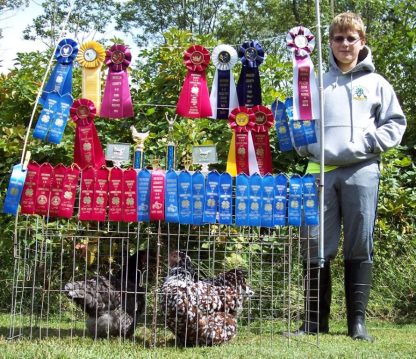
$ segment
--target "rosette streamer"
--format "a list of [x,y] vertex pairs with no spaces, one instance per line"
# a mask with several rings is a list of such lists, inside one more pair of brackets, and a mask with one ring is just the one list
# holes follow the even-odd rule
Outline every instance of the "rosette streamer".
[[255,115],[255,124],[252,130],[252,134],[255,151],[260,174],[263,176],[268,173],[272,174],[272,161],[269,137],[269,130],[273,125],[274,122],[273,115],[270,109],[266,107],[261,105],[257,105],[252,108],[252,110]]
[[264,59],[264,52],[259,42],[257,41],[249,41],[251,42],[246,42],[241,45],[238,51],[238,55],[242,63],[241,71],[237,86],[238,99],[240,106],[252,107],[253,106],[262,104],[261,85],[259,71],[259,67]]
[[198,45],[193,45],[184,52],[184,63],[188,70],[177,104],[176,113],[182,116],[193,118],[210,117],[212,113],[208,88],[206,78],[205,71],[210,61],[210,52],[202,46]]
[[73,62],[77,55],[78,51],[78,45],[73,39],[65,38],[59,42],[55,52],[55,56],[57,63],[51,74],[50,78],[45,86],[39,102],[43,105],[47,98],[49,93],[55,92],[61,95],[72,94],[72,78]]
[[129,49],[124,45],[116,44],[106,51],[106,55],[105,62],[108,67],[108,75],[106,81],[104,93],[100,112],[100,116],[102,117],[114,119],[119,118],[126,118],[134,116],[133,108],[129,86],[128,75],[127,69],[131,61],[131,54]]
[[235,65],[237,63],[238,57],[236,50],[232,47],[228,45],[220,45],[215,47],[212,53],[212,61],[216,68],[215,72],[210,96],[210,100],[213,112],[212,118],[219,119],[228,119],[229,113],[235,108],[239,106],[235,83],[231,70]]
[[82,170],[88,166],[91,166],[97,169],[106,164],[104,154],[94,123],[94,119],[96,112],[94,104],[89,99],[77,99],[73,104],[70,110],[71,117],[76,124],[76,130],[74,148],[74,161]]
[[98,113],[100,112],[101,100],[101,80],[100,76],[102,64],[104,63],[106,53],[104,47],[99,43],[95,41],[87,41],[80,46],[76,60],[80,65],[82,69],[82,98],[86,98],[92,101],[95,105]]
[[298,26],[291,29],[288,33],[286,38],[288,49],[292,51],[293,55],[293,96],[294,100],[293,115],[294,120],[310,120],[319,118],[319,94],[315,77],[313,65],[310,56],[315,44],[315,38],[308,28]]
[[243,106],[240,106],[232,111],[229,117],[228,123],[233,132],[227,162],[227,166],[226,171],[233,176],[242,173],[249,175],[259,172],[251,131],[255,125],[255,115],[252,110]]

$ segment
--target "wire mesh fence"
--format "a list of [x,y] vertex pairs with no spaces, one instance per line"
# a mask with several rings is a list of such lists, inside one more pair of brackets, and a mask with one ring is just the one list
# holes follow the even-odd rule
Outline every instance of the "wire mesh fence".
[[[147,223],[79,222],[68,220],[45,221],[44,217],[21,217],[16,232],[15,262],[10,319],[10,338],[81,337],[129,339],[145,347],[156,346],[211,345],[242,338],[246,335],[258,335],[262,341],[272,344],[284,332],[291,332],[300,325],[302,317],[304,288],[308,283],[302,269],[299,230],[293,227],[271,229],[217,225],[192,226],[160,222]],[[288,336],[289,342],[294,339],[313,344],[318,344],[319,336],[305,336],[299,339]],[[186,265],[179,259],[186,259]]]

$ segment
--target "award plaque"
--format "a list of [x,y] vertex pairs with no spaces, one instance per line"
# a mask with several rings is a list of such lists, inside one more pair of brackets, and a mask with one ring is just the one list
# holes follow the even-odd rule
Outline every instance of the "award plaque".
[[217,163],[218,161],[216,147],[216,145],[200,145],[198,146],[193,146],[192,151],[192,163],[195,164],[201,164],[202,166],[202,171],[200,171],[204,173],[208,172],[208,165],[212,163]]
[[105,159],[108,161],[112,161],[115,167],[120,167],[122,162],[128,162],[130,159],[130,144],[126,143],[109,143],[106,148]]

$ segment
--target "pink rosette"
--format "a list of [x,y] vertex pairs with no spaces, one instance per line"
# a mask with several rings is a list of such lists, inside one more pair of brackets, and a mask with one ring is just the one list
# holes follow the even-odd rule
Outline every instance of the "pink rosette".
[[210,61],[210,52],[201,45],[193,45],[184,52],[184,63],[188,70],[183,86],[180,93],[176,108],[176,113],[182,117],[197,118],[208,117],[212,115],[212,110],[209,95],[208,87],[206,79],[205,71]]
[[302,58],[310,55],[314,48],[315,44],[315,37],[310,31],[310,30],[302,26],[298,26],[291,29],[286,36],[286,40],[288,49],[294,52],[295,56],[302,57]]
[[128,68],[131,62],[131,53],[127,46],[120,44],[116,44],[106,51],[106,55],[105,62],[108,67],[108,73],[105,86],[100,112],[101,117],[113,119],[133,117],[134,113],[129,84],[127,68]]
[[313,64],[309,56],[313,49],[315,44],[315,39],[310,30],[302,26],[298,26],[291,29],[288,33],[286,39],[288,48],[293,54],[293,120],[313,120],[319,118],[319,94],[316,82],[313,68]]
[[184,53],[183,61],[188,70],[196,72],[201,72],[205,71],[209,64],[211,59],[209,51],[201,45],[193,45],[187,49]]
[[110,70],[114,72],[118,72],[126,70],[129,66],[131,62],[131,57],[132,59],[131,53],[127,46],[120,44],[114,44],[110,49],[106,50],[105,64],[109,67]]

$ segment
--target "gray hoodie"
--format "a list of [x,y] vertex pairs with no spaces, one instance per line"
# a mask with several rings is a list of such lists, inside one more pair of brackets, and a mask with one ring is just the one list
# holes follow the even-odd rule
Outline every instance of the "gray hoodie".
[[[324,76],[325,151],[325,165],[346,166],[372,159],[378,158],[381,152],[386,151],[400,143],[406,127],[406,120],[392,86],[379,74],[374,73],[375,68],[373,64],[370,49],[365,46],[360,52],[357,65],[350,71],[343,73],[337,65],[331,50],[329,55],[330,69]],[[300,154],[309,157],[312,162],[320,162],[320,146],[319,141],[320,121],[317,121],[316,131],[318,143],[301,147],[297,149]]]

